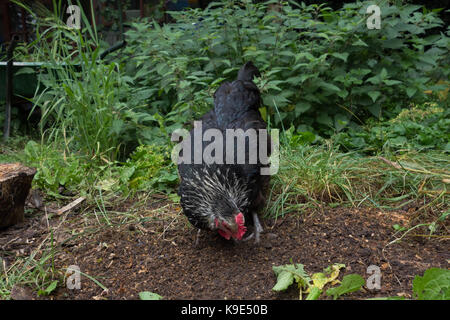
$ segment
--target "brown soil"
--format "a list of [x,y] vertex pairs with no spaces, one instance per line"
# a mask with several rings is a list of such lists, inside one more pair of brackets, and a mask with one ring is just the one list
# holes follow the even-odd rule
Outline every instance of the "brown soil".
[[[167,299],[298,299],[298,292],[295,287],[283,293],[276,293],[271,290],[276,280],[271,266],[302,262],[309,273],[319,272],[332,263],[344,263],[346,268],[341,274],[357,273],[367,278],[366,270],[369,265],[380,266],[382,274],[380,290],[364,290],[345,296],[352,299],[397,295],[411,296],[412,281],[415,275],[422,275],[425,270],[431,267],[449,268],[450,258],[448,237],[406,237],[401,241],[385,246],[394,239],[393,224],[406,225],[413,214],[407,211],[385,212],[374,209],[354,209],[340,208],[294,215],[276,220],[264,220],[265,229],[259,246],[252,241],[237,244],[223,239],[215,233],[202,233],[198,247],[193,246],[196,232],[179,213],[179,207],[167,204],[160,209],[153,208],[132,214],[140,217],[139,222],[127,222],[127,218],[120,217],[121,224],[112,226],[99,225],[95,217],[88,217],[80,212],[50,219],[48,224],[55,229],[54,238],[60,248],[55,259],[56,268],[61,269],[71,265],[78,265],[83,273],[95,278],[109,290],[105,291],[88,278],[82,277],[81,290],[70,290],[60,287],[50,299],[138,299],[138,293],[142,291],[156,292]],[[28,255],[33,245],[26,245],[31,242],[37,244],[48,234],[46,216],[35,214],[22,224],[0,232],[0,254],[11,264],[13,255]]]

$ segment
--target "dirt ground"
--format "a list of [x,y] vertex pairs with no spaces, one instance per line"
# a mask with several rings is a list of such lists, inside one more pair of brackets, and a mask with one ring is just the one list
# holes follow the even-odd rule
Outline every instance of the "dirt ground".
[[[340,208],[304,212],[275,220],[265,219],[263,223],[265,230],[258,246],[253,241],[237,243],[225,240],[215,233],[202,232],[198,247],[194,246],[196,230],[189,226],[176,205],[165,205],[162,209],[156,204],[141,212],[127,212],[140,217],[137,221],[117,214],[119,223],[110,226],[96,222],[101,219],[100,214],[87,216],[86,211],[77,211],[61,217],[49,217],[38,211],[27,214],[26,222],[0,232],[0,254],[7,263],[12,263],[15,256],[27,256],[49,234],[48,229],[53,228],[56,247],[60,248],[55,257],[55,267],[62,270],[70,265],[78,265],[81,271],[103,284],[109,290],[104,290],[89,278],[81,276],[81,290],[69,290],[61,285],[48,299],[137,299],[140,291],[156,292],[166,299],[298,299],[298,290],[294,287],[282,294],[271,291],[276,279],[271,266],[292,263],[303,263],[308,273],[319,272],[332,263],[344,263],[346,268],[341,274],[357,273],[367,278],[366,270],[369,265],[380,266],[382,274],[380,290],[365,289],[344,297],[351,299],[362,299],[379,296],[403,295],[411,298],[413,278],[431,267],[449,268],[450,254],[448,237],[437,237],[409,236],[396,243],[387,246],[394,238],[393,224],[406,225],[414,214],[414,210],[391,212],[365,208],[358,209]],[[29,297],[37,298],[34,292]]]

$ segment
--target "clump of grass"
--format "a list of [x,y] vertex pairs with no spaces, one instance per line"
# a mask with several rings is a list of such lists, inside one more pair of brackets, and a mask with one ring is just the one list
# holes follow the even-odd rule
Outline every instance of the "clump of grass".
[[41,134],[49,142],[63,143],[68,152],[79,152],[94,158],[104,158],[111,161],[117,160],[124,145],[125,118],[130,115],[123,115],[126,104],[123,97],[128,96],[129,83],[121,76],[119,63],[107,63],[100,59],[101,45],[98,39],[95,23],[91,25],[87,14],[81,10],[81,18],[84,26],[81,30],[68,28],[64,19],[65,6],[60,1],[54,4],[54,11],[50,11],[40,4],[33,10],[23,5],[36,21],[36,40],[28,46],[33,48],[32,53],[35,60],[46,61],[42,71],[39,75],[39,87],[32,101],[36,107],[40,107],[42,115],[40,123]]
[[358,206],[367,205],[385,209],[391,209],[401,207],[413,201],[422,203],[424,207],[432,205],[436,208],[443,207],[448,199],[448,193],[447,188],[450,176],[448,169],[450,161],[447,155],[442,153],[431,153],[427,154],[413,153],[407,153],[399,156],[393,155],[363,157],[354,152],[346,153],[340,152],[330,144],[321,146],[301,145],[294,148],[285,148],[281,150],[280,169],[277,175],[272,177],[271,201],[267,211],[268,215],[274,217],[297,211],[305,207],[328,205],[332,206],[343,205]]
[[0,299],[6,300],[11,298],[11,291],[14,286],[27,287],[33,290],[39,295],[46,294],[50,294],[56,287],[60,274],[56,269],[54,263],[55,249],[52,244],[49,249],[41,250],[50,238],[51,242],[53,241],[51,234],[33,251],[28,257],[20,257],[14,260],[12,264],[8,266],[5,261],[0,261]]

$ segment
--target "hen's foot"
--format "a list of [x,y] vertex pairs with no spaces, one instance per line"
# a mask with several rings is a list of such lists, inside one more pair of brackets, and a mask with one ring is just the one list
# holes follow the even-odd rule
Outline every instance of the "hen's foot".
[[252,233],[241,241],[247,241],[253,238],[254,236],[255,240],[255,244],[259,244],[260,240],[260,233],[262,233],[264,231],[262,226],[256,213],[253,213],[254,229],[253,233]]

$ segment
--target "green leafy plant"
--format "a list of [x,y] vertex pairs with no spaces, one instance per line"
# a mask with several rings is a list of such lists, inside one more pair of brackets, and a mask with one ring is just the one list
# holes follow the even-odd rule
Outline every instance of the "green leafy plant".
[[25,153],[24,160],[28,165],[38,168],[33,180],[33,185],[50,194],[57,195],[59,187],[64,187],[70,190],[75,190],[84,181],[85,173],[88,169],[88,166],[82,157],[78,157],[74,154],[66,156],[58,149],[51,145],[43,145],[33,141],[29,141],[25,147],[24,152]]
[[58,282],[56,279],[55,281],[51,282],[49,286],[48,287],[44,289],[40,289],[37,294],[40,296],[47,296],[51,294],[56,288],[58,284]]
[[418,300],[450,300],[450,270],[447,269],[431,268],[426,270],[423,276],[416,276],[413,281],[413,288],[414,298]]
[[131,155],[129,160],[124,165],[120,171],[120,180],[130,191],[147,190],[155,189],[159,191],[169,192],[173,190],[173,186],[177,182],[178,178],[175,165],[171,161],[170,146],[146,145],[148,146],[141,145]]
[[342,295],[360,290],[365,283],[365,281],[360,275],[356,274],[345,275],[344,277],[341,284],[337,287],[328,289],[325,293],[329,296],[333,296],[334,301],[335,300]]
[[255,4],[251,1],[229,1],[213,2],[204,10],[190,10],[171,13],[177,23],[161,26],[154,22],[133,23],[126,35],[129,43],[122,53],[126,74],[133,83],[134,104],[153,113],[167,114],[171,112],[179,117],[172,124],[198,117],[211,107],[213,92],[224,79],[234,77],[239,67],[244,61],[253,60],[263,73],[257,84],[262,90],[264,118],[272,120],[274,126],[294,127],[296,132],[315,132],[328,136],[361,123],[361,119],[383,116],[389,105],[424,101],[427,89],[445,88],[442,84],[435,85],[431,77],[448,79],[448,36],[444,34],[424,37],[426,31],[443,24],[435,12],[424,10],[417,6],[407,4],[395,5],[386,2],[380,3],[384,26],[379,30],[368,30],[365,23],[367,2],[346,3],[342,9],[334,11],[324,4],[300,5],[290,1],[282,3],[279,10],[271,10],[270,1]]
[[362,150],[369,153],[376,153],[386,150],[394,151],[401,150],[411,150],[426,151],[432,149],[446,152],[450,152],[450,109],[444,107],[440,107],[437,103],[425,103],[420,105],[416,105],[410,108],[405,108],[395,117],[389,120],[369,124],[366,126],[353,129],[338,133],[335,137],[336,143],[347,150]]
[[[299,290],[299,299],[302,300],[303,293],[308,293],[306,300],[317,300],[322,293],[325,286],[330,283],[333,285],[339,282],[338,277],[341,269],[346,267],[344,264],[333,264],[324,269],[323,272],[315,273],[311,276],[304,270],[304,264],[287,264],[289,265],[277,266],[273,266],[272,268],[278,280],[272,290],[278,292],[286,290],[295,282],[297,283]],[[338,287],[328,289],[326,292],[327,295],[333,295],[334,299],[335,299],[341,295],[359,290],[365,283],[364,279],[360,276],[356,274],[352,274],[344,277],[342,284]]]
[[[418,300],[450,300],[450,270],[446,269],[436,268],[430,268],[425,271],[423,276],[416,275],[413,281],[413,299]],[[405,297],[399,296],[394,296],[390,297],[382,297],[372,298],[368,300],[405,300]]]
[[304,270],[304,265],[300,264],[289,264],[291,265],[277,266],[273,266],[272,268],[274,272],[277,277],[277,282],[272,289],[274,291],[283,291],[287,289],[291,285],[296,282],[298,286],[300,294],[300,299],[301,299],[303,291],[310,285],[311,279],[308,274]]

